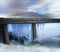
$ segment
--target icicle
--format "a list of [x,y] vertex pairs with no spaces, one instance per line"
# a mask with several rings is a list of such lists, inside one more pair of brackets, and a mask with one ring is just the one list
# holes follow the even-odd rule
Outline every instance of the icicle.
[[8,24],[8,32],[12,32],[13,31],[12,24]]
[[20,25],[18,24],[16,24],[17,31],[18,39],[19,42],[17,43],[20,43],[20,39],[18,38],[20,38],[19,34],[19,30],[17,30],[21,27],[17,27]]
[[44,30],[44,23],[42,23],[42,33]]

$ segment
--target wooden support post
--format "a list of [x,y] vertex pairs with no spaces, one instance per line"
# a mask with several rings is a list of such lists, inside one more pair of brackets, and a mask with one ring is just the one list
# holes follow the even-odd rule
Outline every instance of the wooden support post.
[[8,33],[7,24],[2,24],[2,33],[3,39],[3,43],[8,44],[9,44],[9,38]]
[[32,23],[32,29],[33,41],[35,39],[37,34],[36,33],[36,23]]

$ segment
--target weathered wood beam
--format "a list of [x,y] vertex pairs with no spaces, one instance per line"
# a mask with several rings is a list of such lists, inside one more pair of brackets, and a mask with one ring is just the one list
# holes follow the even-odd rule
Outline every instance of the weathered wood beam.
[[36,23],[32,23],[32,34],[33,40],[37,37],[36,30]]
[[1,25],[2,27],[2,33],[3,39],[3,43],[8,44],[9,44],[9,38],[8,33],[7,24],[3,24]]
[[0,18],[0,24],[3,23],[1,24],[8,23],[53,23],[60,22],[60,19],[48,18]]

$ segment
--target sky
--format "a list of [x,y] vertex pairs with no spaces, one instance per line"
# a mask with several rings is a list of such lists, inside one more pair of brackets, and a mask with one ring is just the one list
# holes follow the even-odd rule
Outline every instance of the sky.
[[[54,10],[54,7],[53,7],[54,5],[57,5],[55,4],[55,1],[57,1],[57,0],[0,0],[0,16],[5,16],[6,13],[6,16],[7,16],[7,14],[10,14],[10,15],[14,13],[14,14],[19,12],[21,14],[22,12],[25,13],[25,12],[34,12],[39,14],[53,14],[54,13],[53,10]],[[59,2],[59,1],[57,3]],[[50,6],[52,6],[50,7]],[[52,3],[53,3],[53,4]],[[53,5],[53,6],[52,5]],[[52,10],[53,9],[53,10]],[[20,12],[19,12],[20,11]]]
[[9,16],[17,13],[21,14],[21,13],[25,14],[27,11],[27,13],[32,12],[39,14],[48,14],[46,15],[51,14],[52,18],[60,18],[60,0],[0,0],[0,16],[6,16],[4,15],[8,16],[7,15]]

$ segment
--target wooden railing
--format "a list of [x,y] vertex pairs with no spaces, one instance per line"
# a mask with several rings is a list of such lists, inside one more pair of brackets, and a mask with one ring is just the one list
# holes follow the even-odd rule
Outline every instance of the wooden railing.
[[20,24],[23,23],[21,24],[27,23],[28,24],[32,24],[32,31],[33,41],[36,37],[36,23],[60,23],[60,19],[47,18],[0,18],[0,28],[2,28],[3,41],[5,44],[9,44],[9,39],[7,27],[7,24]]

